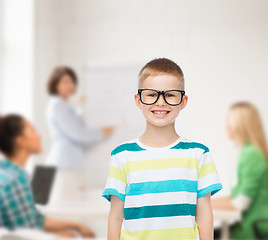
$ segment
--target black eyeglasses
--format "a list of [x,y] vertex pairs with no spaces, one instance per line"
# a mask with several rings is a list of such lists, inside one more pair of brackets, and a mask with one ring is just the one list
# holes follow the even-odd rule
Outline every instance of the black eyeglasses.
[[157,102],[161,94],[163,97],[166,103],[173,106],[180,105],[182,101],[184,94],[185,96],[185,91],[181,90],[174,90],[160,91],[153,89],[138,89],[138,93],[140,97],[140,99],[142,103],[147,105],[151,105]]

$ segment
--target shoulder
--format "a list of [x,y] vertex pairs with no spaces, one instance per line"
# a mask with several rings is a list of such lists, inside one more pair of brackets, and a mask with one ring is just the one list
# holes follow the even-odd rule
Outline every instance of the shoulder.
[[10,164],[9,162],[1,162],[0,165],[0,187],[1,189],[5,189],[6,188],[7,190],[11,188],[12,187],[13,188],[19,186],[20,184],[24,184],[28,182],[27,181],[26,172],[18,167]]
[[49,102],[47,109],[47,117],[50,119],[54,119],[60,116],[62,116],[63,112],[65,114],[72,115],[68,113],[72,113],[72,109],[70,105],[58,96],[51,96]]
[[18,176],[14,174],[10,174],[9,172],[5,172],[1,170],[0,171],[0,187],[3,191],[0,192],[3,194],[7,192],[11,192],[10,191],[15,188],[14,187],[18,186]]
[[179,143],[172,147],[172,149],[179,149],[186,150],[194,152],[201,154],[204,154],[210,151],[208,147],[204,144],[200,142],[188,139],[189,138],[181,137],[181,141]]
[[126,141],[121,143],[117,146],[111,151],[111,156],[116,156],[114,155],[118,156],[122,154],[122,153],[129,152],[134,152],[146,150],[142,148],[137,144],[136,139],[131,139],[133,140]]
[[261,164],[264,166],[266,162],[265,156],[264,155],[260,149],[256,146],[255,145],[250,143],[246,143],[242,148],[241,150],[240,157],[240,161],[245,162],[249,164]]
[[61,97],[54,95],[56,96],[51,96],[49,100],[48,109],[53,110],[54,110],[64,107],[68,106],[68,104],[61,99]]
[[241,150],[242,155],[243,154],[253,154],[259,156],[263,155],[262,154],[261,150],[256,146],[255,145],[250,143],[245,143]]

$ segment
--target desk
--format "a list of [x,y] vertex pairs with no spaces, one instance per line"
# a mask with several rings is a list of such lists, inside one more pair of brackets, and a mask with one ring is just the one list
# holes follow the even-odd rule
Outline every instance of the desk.
[[57,219],[68,220],[80,222],[85,224],[91,228],[95,232],[97,236],[103,238],[107,236],[107,227],[109,211],[110,207],[108,202],[104,204],[100,202],[85,202],[66,202],[59,205],[55,205],[39,206],[38,204],[37,208],[46,216]]
[[[42,240],[62,240],[66,239],[70,240],[70,238],[66,238],[58,237],[52,234],[47,233],[40,230],[28,228],[23,228],[12,231],[2,228],[0,228],[0,240],[37,240],[35,239]],[[83,238],[77,237],[76,240],[106,240],[106,238]]]
[[108,204],[93,203],[79,202],[66,202],[59,205],[51,205],[43,206],[37,205],[37,207],[41,212],[47,216],[59,218],[66,219],[70,218],[78,220],[88,220],[89,218],[93,219],[98,218],[108,218],[109,211],[110,207]]
[[213,210],[213,215],[214,221],[217,221],[221,223],[222,237],[221,239],[225,240],[229,239],[229,224],[234,222],[236,221],[240,221],[241,219],[241,214],[239,211],[233,210]]
[[90,189],[86,194],[84,200],[79,200],[75,201],[65,200],[64,202],[58,203],[52,202],[45,206],[37,205],[37,207],[40,211],[42,213],[46,216],[53,218],[65,220],[69,220],[81,222],[85,224],[91,228],[96,234],[99,237],[105,238],[107,235],[107,229],[108,217],[110,208],[110,204],[107,200],[102,197],[102,189]]
[[85,220],[99,218],[108,218],[109,211],[110,209],[110,205],[108,201],[102,197],[102,189],[93,189],[88,191],[84,200],[78,201],[71,201],[67,200],[63,202],[57,203],[50,203],[44,206],[38,205],[37,206],[38,209],[47,216],[61,218],[65,219],[69,218],[80,220]]

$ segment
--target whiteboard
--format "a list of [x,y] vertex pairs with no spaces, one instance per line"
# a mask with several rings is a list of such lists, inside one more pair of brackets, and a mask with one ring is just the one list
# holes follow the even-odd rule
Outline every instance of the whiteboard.
[[131,63],[90,63],[87,67],[85,90],[85,107],[84,112],[86,113],[85,117],[87,124],[90,128],[97,128],[110,125],[116,125],[117,127],[113,135],[107,139],[94,144],[86,154],[84,174],[89,187],[98,187],[103,188],[105,184],[108,174],[111,151],[117,146],[122,143],[133,139],[139,136],[144,132],[146,124],[144,119],[140,110],[136,105],[134,100],[134,96],[137,92],[138,82],[138,74],[144,63],[143,64],[135,62]]

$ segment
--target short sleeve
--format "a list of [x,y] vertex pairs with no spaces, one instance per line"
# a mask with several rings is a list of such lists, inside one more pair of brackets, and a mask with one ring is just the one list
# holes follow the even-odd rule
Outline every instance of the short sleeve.
[[111,195],[115,195],[119,197],[122,201],[125,201],[125,194],[126,190],[127,182],[126,172],[124,168],[124,165],[120,160],[116,154],[115,155],[111,155],[110,162],[109,173],[105,188],[102,194],[103,197],[110,201],[110,197]]
[[243,153],[241,161],[238,167],[239,167],[238,182],[239,183],[236,187],[236,190],[237,194],[242,194],[251,198],[254,198],[260,188],[261,182],[261,180],[266,171],[266,163],[264,158],[259,150],[252,148],[250,149],[249,149]]
[[211,154],[208,148],[206,148],[206,149],[199,159],[197,172],[198,176],[198,187],[197,198],[203,197],[204,196],[209,193],[211,193],[211,197],[212,196],[222,189],[222,185],[214,162]]

